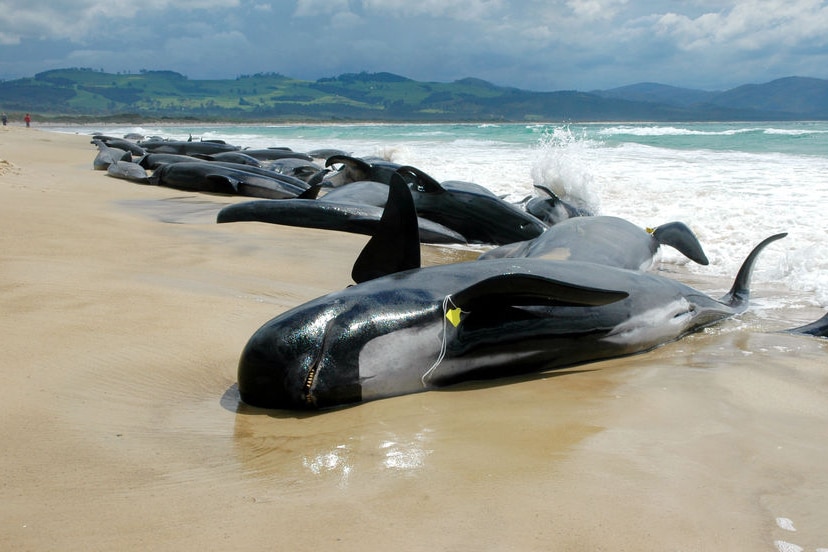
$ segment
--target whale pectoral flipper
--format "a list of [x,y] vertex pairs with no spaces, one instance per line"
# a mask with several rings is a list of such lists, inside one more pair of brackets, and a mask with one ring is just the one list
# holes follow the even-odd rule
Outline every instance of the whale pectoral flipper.
[[482,301],[489,303],[516,306],[528,306],[532,305],[543,306],[595,306],[609,304],[626,298],[629,294],[625,291],[611,290],[589,287],[532,274],[502,274],[481,281],[452,295],[453,301],[457,306],[465,310],[468,305]]
[[[210,174],[203,177],[208,181],[218,185],[223,193],[234,194],[238,193],[240,181],[225,175],[217,174]],[[224,187],[230,187],[225,191]]]

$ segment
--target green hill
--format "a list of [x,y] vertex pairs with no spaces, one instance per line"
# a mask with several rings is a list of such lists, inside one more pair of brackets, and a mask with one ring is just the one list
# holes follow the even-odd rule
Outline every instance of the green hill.
[[[352,73],[308,82],[273,73],[250,75],[224,80],[193,80],[172,71],[145,71],[135,74],[114,74],[83,68],[49,70],[29,78],[0,82],[0,109],[10,113],[34,112],[40,120],[94,119],[129,120],[155,119],[221,121],[411,121],[415,122],[464,121],[532,121],[740,120],[812,118],[828,118],[823,91],[827,82],[816,79],[788,82],[771,103],[759,101],[767,89],[749,89],[743,94],[689,92],[662,85],[641,85],[591,93],[575,91],[535,92],[497,86],[479,79],[467,78],[450,83],[420,82],[389,73]],[[802,85],[803,93],[798,97],[795,85]]]

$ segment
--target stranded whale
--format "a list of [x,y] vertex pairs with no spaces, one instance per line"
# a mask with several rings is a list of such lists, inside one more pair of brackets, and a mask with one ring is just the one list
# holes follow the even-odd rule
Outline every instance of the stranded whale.
[[652,263],[653,257],[661,245],[670,245],[695,262],[706,266],[709,262],[698,239],[686,225],[680,222],[671,222],[650,230],[646,230],[618,217],[604,216],[572,218],[558,222],[535,239],[501,246],[481,254],[479,260],[499,258],[542,258],[550,260],[576,260],[636,270],[646,270]]
[[185,162],[162,164],[149,177],[150,184],[178,189],[273,199],[281,199],[298,197],[307,191],[308,185],[303,181],[275,173],[268,173],[257,168],[229,163],[193,160],[193,162]]
[[[476,184],[457,182],[438,183],[428,175],[412,167],[400,167],[388,177],[389,182],[408,187],[420,224],[422,241],[429,243],[471,243],[504,244],[536,237],[544,231],[545,225],[532,216]],[[219,214],[218,222],[255,221],[371,234],[387,202],[390,185],[374,181],[357,181],[332,189],[316,201],[253,202],[225,207]]]
[[[367,204],[357,204],[300,198],[281,200],[258,200],[228,205],[220,210],[217,216],[217,223],[253,221],[292,226],[330,230],[370,235],[374,234],[384,212],[382,208]],[[432,221],[418,217],[420,242],[435,244],[462,244],[467,242],[461,234]]]
[[[371,271],[372,261],[385,262],[381,250],[393,252],[401,249],[381,227],[362,253],[354,277],[358,284],[321,297],[278,315],[255,332],[243,350],[237,371],[240,397],[245,403],[266,408],[309,409],[335,406],[428,390],[470,379],[491,378],[552,369],[603,359],[643,352],[743,311],[748,305],[750,274],[761,249],[786,234],[773,235],[757,245],[745,260],[728,294],[718,300],[680,283],[658,275],[577,261],[555,261],[527,258],[503,259],[419,268],[419,251],[399,255],[412,257]],[[409,201],[386,221],[417,216]],[[401,192],[408,189],[399,181],[391,185]],[[403,240],[415,235],[409,229]]]

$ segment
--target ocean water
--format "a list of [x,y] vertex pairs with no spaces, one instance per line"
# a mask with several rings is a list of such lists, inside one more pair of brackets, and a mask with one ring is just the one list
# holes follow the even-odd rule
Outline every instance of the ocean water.
[[828,307],[828,219],[824,216],[828,202],[828,122],[741,123],[482,124],[390,124],[188,125],[141,127],[55,127],[55,132],[88,133],[99,130],[115,136],[133,132],[176,139],[220,139],[244,147],[286,146],[298,151],[337,147],[358,156],[378,156],[394,162],[416,166],[440,180],[474,181],[515,202],[533,194],[533,185],[545,185],[569,201],[592,209],[598,214],[619,216],[646,227],[677,220],[687,223],[698,236],[712,262],[708,267],[694,265],[670,248],[663,248],[657,265],[668,271],[680,264],[683,271],[730,281],[752,246],[773,233],[788,232],[788,237],[765,250],[754,272],[754,284],[770,283],[785,293],[759,300],[758,308]]

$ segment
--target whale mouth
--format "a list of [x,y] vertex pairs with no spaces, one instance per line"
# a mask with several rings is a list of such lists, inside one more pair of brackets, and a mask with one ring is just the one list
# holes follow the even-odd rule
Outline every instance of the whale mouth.
[[307,406],[312,407],[317,407],[317,398],[314,394],[315,387],[324,356],[329,344],[331,337],[331,328],[335,323],[337,317],[333,317],[326,322],[325,327],[322,333],[322,340],[317,350],[317,354],[308,367],[308,372],[303,384],[302,391],[302,399]]
[[311,407],[316,406],[316,399],[313,394],[313,388],[320,366],[319,359],[318,357],[310,367],[309,367],[307,376],[304,382],[302,393],[302,398],[306,405],[311,406]]

